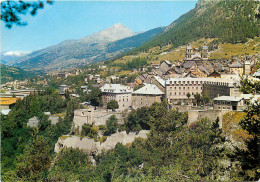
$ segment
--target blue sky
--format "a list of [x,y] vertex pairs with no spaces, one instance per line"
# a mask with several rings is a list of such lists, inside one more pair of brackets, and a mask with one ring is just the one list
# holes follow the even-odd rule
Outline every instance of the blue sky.
[[13,26],[11,29],[5,28],[3,22],[1,22],[1,52],[10,51],[32,51],[54,45],[68,39],[78,39],[107,28],[117,23],[121,23],[135,32],[139,32],[149,30],[161,26],[166,26],[168,25],[182,15],[195,7],[196,1],[55,1],[53,5],[46,5],[43,10],[39,10],[37,15],[33,17],[29,15],[22,18],[29,24],[26,26]]

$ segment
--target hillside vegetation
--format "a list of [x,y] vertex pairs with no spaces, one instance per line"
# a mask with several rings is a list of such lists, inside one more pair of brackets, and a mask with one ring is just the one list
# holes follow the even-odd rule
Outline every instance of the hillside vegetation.
[[0,64],[1,76],[1,83],[5,83],[9,81],[18,80],[26,79],[27,78],[31,77],[35,75],[35,73],[23,70],[23,69],[15,67],[3,65],[4,64]]
[[228,0],[225,1],[199,1],[194,9],[183,15],[175,21],[170,25],[168,27],[165,32],[162,33],[155,38],[139,47],[131,51],[126,53],[125,55],[130,55],[135,54],[141,52],[147,52],[150,48],[158,46],[162,47],[167,45],[172,44],[174,48],[202,38],[219,38],[220,42],[233,43],[246,43],[248,38],[253,38],[260,35],[259,24],[260,23],[259,18],[260,15],[259,10],[259,1],[248,1],[238,0],[236,1]]

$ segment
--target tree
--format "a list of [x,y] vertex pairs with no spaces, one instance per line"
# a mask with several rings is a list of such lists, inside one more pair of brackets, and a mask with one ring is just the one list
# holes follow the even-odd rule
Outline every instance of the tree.
[[49,143],[48,145],[47,139],[41,136],[37,136],[37,134],[36,133],[34,137],[32,140],[29,144],[25,146],[24,152],[17,158],[18,162],[16,167],[17,169],[17,175],[21,178],[29,178],[27,179],[38,181],[36,180],[40,178],[42,172],[43,172],[48,169],[49,169],[51,161]]
[[259,179],[260,175],[259,171],[260,169],[259,165],[260,157],[260,108],[260,104],[256,103],[246,109],[247,115],[241,120],[240,124],[242,128],[249,132],[249,133],[252,137],[249,139],[245,141],[246,149],[242,149],[238,147],[235,147],[235,151],[233,155],[232,154],[231,159],[240,161],[241,163],[243,178],[244,181],[255,181]]
[[112,111],[116,111],[114,110],[119,108],[118,102],[116,100],[112,100],[108,102],[107,105],[107,109],[112,109]]
[[[22,22],[20,15],[24,15],[28,13],[29,13],[33,16],[37,14],[37,10],[39,9],[43,9],[44,7],[44,3],[40,0],[32,2],[19,0],[20,1],[8,0],[6,1],[2,1],[1,4],[1,20],[5,22],[5,26],[9,28],[11,28],[13,24],[20,25],[18,26],[23,26],[27,24],[26,22]],[[51,4],[54,2],[51,0],[47,0],[45,1],[49,4]]]
[[118,127],[118,125],[117,121],[118,121],[115,115],[113,115],[106,121],[106,125],[107,129],[105,133],[105,135],[110,135],[115,133]]
[[189,92],[185,95],[188,97],[188,101],[191,96],[191,94]]
[[194,94],[194,97],[196,101],[196,106],[200,104],[201,100],[201,95],[197,93],[198,94]]
[[103,105],[102,100],[102,91],[98,88],[93,87],[91,90],[90,96],[89,96],[91,104],[91,105],[95,106],[95,110],[97,106],[101,106]]

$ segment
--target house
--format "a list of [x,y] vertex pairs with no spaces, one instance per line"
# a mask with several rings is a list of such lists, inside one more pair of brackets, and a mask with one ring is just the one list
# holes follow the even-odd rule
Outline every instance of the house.
[[245,106],[243,102],[243,98],[241,97],[226,96],[222,96],[220,97],[214,98],[213,101],[213,108],[217,110],[227,110],[236,111],[240,111],[244,110],[246,106]]
[[213,78],[221,78],[221,74],[219,72],[215,71],[214,71],[211,73],[206,77]]
[[68,91],[69,89],[70,88],[66,85],[60,85],[59,89],[60,91],[60,95],[64,95],[67,89]]
[[244,74],[243,73],[243,65],[238,61],[235,62],[229,66],[229,72],[232,73],[238,73],[240,75]]
[[20,98],[2,98],[1,96],[0,101],[0,109],[2,110],[11,109],[19,99]]
[[132,105],[132,95],[133,89],[130,87],[124,85],[118,84],[106,84],[100,88],[102,92],[102,97],[103,105],[106,109],[107,105],[107,103],[112,100],[116,100],[118,102],[119,108],[117,109],[121,110],[130,109]]
[[132,93],[132,108],[135,109],[146,106],[146,107],[150,107],[154,102],[161,102],[161,99],[164,94],[156,85],[152,84],[146,84],[145,86],[137,90]]

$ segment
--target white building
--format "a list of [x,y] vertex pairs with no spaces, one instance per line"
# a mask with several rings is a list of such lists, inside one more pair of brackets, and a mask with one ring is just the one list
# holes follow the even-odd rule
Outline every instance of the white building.
[[102,98],[103,104],[105,108],[107,107],[107,103],[112,100],[116,100],[118,102],[119,106],[119,110],[122,110],[131,108],[132,104],[132,95],[133,89],[130,87],[119,84],[106,84],[100,88],[102,92]]

